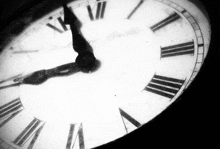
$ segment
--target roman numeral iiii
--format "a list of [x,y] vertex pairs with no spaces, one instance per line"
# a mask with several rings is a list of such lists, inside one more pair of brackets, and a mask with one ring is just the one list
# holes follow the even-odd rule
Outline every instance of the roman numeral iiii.
[[172,78],[167,77],[163,76],[155,75],[154,76],[150,82],[145,88],[145,90],[162,96],[172,99],[178,92],[182,86],[184,84],[185,80],[183,80]]

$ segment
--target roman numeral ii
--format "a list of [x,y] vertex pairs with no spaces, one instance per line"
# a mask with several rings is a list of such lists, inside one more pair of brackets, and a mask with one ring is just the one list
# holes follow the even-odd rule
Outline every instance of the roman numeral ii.
[[154,32],[172,23],[181,18],[177,13],[175,13],[173,14],[161,21],[151,27],[151,30]]

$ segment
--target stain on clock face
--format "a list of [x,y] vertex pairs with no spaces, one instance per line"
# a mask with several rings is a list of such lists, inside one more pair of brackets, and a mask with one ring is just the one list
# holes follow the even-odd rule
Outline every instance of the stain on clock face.
[[[42,2],[17,21],[24,23],[12,24],[5,30],[12,32],[5,38],[8,42],[2,42],[3,49],[0,56],[0,147],[6,149],[41,149],[45,148],[62,149],[82,149],[96,147],[108,143],[124,136],[144,125],[161,113],[180,97],[198,74],[207,55],[210,42],[210,27],[207,19],[197,6],[189,1],[179,0],[78,0],[69,2],[63,5],[59,2],[50,5],[46,2]],[[101,62],[95,72],[88,66],[86,72],[80,62],[91,61],[91,57],[82,57],[88,53],[93,56],[94,63]],[[81,55],[83,60],[76,61]],[[36,12],[42,12],[36,17]]]

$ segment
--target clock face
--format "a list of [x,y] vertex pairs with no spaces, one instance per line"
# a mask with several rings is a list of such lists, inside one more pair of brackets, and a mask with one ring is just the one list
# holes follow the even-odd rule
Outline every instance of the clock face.
[[[3,48],[0,55],[0,143],[2,148],[7,149],[51,149],[77,149],[91,148],[102,145],[122,137],[146,124],[162,112],[180,97],[198,74],[207,55],[210,42],[210,28],[207,18],[194,4],[186,0],[81,0],[68,2],[68,7],[79,19],[82,24],[81,32],[93,49],[94,54],[101,63],[100,67],[93,73],[78,72],[71,75],[51,78],[41,84],[36,85],[30,84],[21,84],[16,81],[32,73],[43,69],[48,70],[65,64],[74,63],[77,55],[72,46],[72,36],[70,26],[64,23],[64,12],[61,6],[46,13],[37,19],[32,18],[30,13],[22,18],[23,24],[13,23],[9,28],[7,42],[1,44]],[[46,3],[41,3],[32,10],[39,13]],[[12,29],[23,28],[16,32]]]

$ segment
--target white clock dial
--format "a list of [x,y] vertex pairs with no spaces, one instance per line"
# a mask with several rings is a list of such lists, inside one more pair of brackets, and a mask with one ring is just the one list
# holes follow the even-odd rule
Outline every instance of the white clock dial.
[[[72,14],[76,15],[81,23],[81,33],[93,50],[92,52],[101,64],[97,70],[91,73],[87,73],[80,71],[73,74],[54,76],[39,84],[18,82],[32,73],[41,70],[51,73],[67,64],[74,63],[79,54],[73,49],[75,38],[72,34],[74,30],[65,21],[65,13],[62,6],[55,3],[56,9],[50,11],[41,17],[24,25],[24,29],[15,36],[5,45],[0,55],[0,143],[2,148],[19,149],[41,149],[50,148],[54,149],[91,148],[102,145],[120,138],[144,125],[162,112],[180,97],[197,75],[207,55],[210,42],[210,27],[207,18],[195,5],[188,1],[181,0],[79,0],[72,1],[67,4]],[[33,12],[27,15],[30,20],[30,16],[41,10],[47,2],[33,8]],[[59,71],[63,75],[70,70]],[[12,24],[9,30],[17,27]]]

